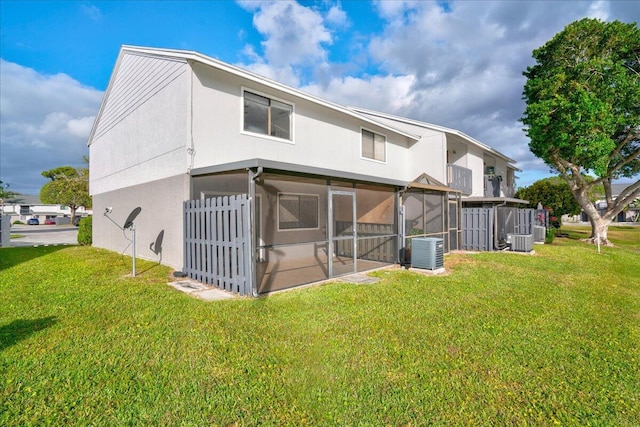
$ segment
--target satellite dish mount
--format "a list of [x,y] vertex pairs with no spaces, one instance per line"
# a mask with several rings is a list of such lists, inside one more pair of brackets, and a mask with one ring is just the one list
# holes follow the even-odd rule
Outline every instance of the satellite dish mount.
[[104,216],[106,217],[119,228],[123,231],[129,229],[132,234],[132,277],[136,277],[136,231],[134,221],[141,211],[141,207],[137,207],[131,211],[124,224],[122,227],[112,219],[109,215],[112,211],[111,207],[105,208]]

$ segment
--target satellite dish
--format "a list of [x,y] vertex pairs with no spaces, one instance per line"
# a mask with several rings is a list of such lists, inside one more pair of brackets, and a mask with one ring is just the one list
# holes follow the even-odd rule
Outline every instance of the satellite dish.
[[126,220],[124,224],[123,228],[126,229],[130,228],[133,224],[133,222],[137,216],[138,216],[141,211],[141,207],[136,207],[129,215]]

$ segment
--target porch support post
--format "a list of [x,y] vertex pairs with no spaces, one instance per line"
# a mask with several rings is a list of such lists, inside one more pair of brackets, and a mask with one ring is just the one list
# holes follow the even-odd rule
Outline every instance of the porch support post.
[[257,168],[248,169],[248,183],[250,212],[249,217],[249,228],[248,232],[250,237],[249,239],[250,245],[250,277],[252,293],[254,297],[258,297],[257,271],[256,267],[257,257],[256,255],[257,241],[255,220],[256,204],[256,196],[255,181],[263,172],[261,167]]

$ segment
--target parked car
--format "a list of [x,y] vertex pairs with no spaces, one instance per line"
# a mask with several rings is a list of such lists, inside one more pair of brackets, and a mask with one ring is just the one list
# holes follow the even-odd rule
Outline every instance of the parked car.
[[32,218],[27,221],[28,226],[29,225],[39,225],[39,220],[36,218]]
[[54,219],[46,219],[45,221],[45,225],[56,225],[56,220]]
[[77,227],[78,226],[79,226],[80,219],[81,221],[83,217],[79,216],[77,216],[74,218],[73,225]]

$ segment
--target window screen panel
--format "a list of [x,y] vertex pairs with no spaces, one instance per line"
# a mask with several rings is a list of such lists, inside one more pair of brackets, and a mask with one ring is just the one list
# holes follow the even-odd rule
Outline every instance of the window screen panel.
[[269,99],[249,92],[244,92],[244,130],[247,131],[268,135],[269,121]]
[[271,102],[271,136],[273,136],[285,139],[291,139],[291,123],[290,125],[292,109],[291,105],[286,104],[273,100]]
[[366,130],[362,130],[362,157],[373,159],[374,157],[374,134],[371,132]]
[[309,229],[318,227],[318,197],[311,195],[296,195],[280,194],[278,198],[279,229],[283,230],[300,229]]

